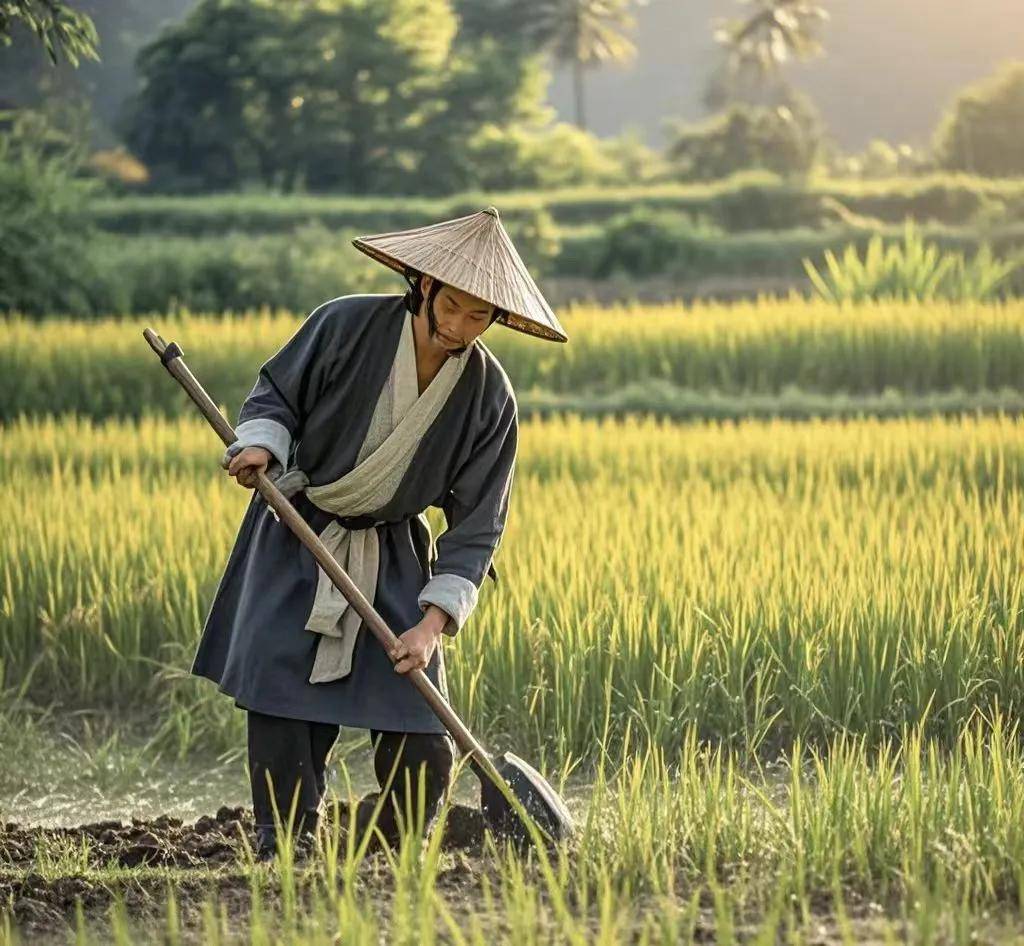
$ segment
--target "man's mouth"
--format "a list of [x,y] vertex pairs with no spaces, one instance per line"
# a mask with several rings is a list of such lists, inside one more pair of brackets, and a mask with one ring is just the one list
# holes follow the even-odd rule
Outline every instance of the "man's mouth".
[[441,339],[451,345],[455,346],[459,346],[461,343],[454,339],[438,331],[438,334]]

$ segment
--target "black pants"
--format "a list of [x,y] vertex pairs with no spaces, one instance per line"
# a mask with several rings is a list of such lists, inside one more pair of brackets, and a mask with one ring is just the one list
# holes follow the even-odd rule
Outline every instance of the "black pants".
[[[294,795],[298,792],[293,829],[300,831],[315,828],[326,785],[326,758],[341,729],[338,725],[277,717],[247,710],[248,749],[254,820],[257,832],[264,838],[273,837],[275,801],[281,822],[286,824]],[[424,796],[423,824],[426,829],[434,819],[450,780],[454,757],[454,742],[448,734],[394,732],[371,730],[370,734],[374,747],[374,770],[382,792],[394,767],[388,797],[378,816],[377,825],[391,844],[397,843],[399,812],[403,818],[408,806],[416,814],[419,772],[423,770]],[[273,790],[266,783],[270,773]]]

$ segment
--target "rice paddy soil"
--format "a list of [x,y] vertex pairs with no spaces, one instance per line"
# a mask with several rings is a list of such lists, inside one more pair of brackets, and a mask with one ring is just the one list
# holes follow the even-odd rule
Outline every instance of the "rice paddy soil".
[[[152,820],[104,821],[73,827],[47,828],[5,823],[0,831],[0,899],[26,943],[63,943],[74,933],[78,900],[88,929],[102,929],[118,896],[138,931],[150,927],[157,939],[166,914],[166,894],[173,884],[182,933],[199,936],[203,903],[214,899],[236,929],[245,929],[250,919],[252,880],[241,835],[251,836],[251,814],[242,807],[224,807],[191,823],[167,815]],[[467,806],[454,805],[443,828],[442,848],[449,854],[446,867],[437,874],[437,884],[456,913],[473,914],[482,906],[480,878],[487,870],[487,860],[481,857],[485,834],[480,813]],[[850,896],[845,900],[846,918],[860,941],[883,941],[879,924],[888,911],[868,899]],[[843,941],[830,897],[824,895],[813,899],[815,914],[803,942],[827,944]],[[50,875],[38,870],[38,851],[56,846],[86,851],[87,868],[79,873]],[[381,853],[369,853],[363,864],[359,882],[376,887],[383,898],[393,885]],[[715,942],[714,902],[706,890],[701,896],[693,933],[695,942]],[[273,903],[280,894],[277,872],[270,868],[261,882],[262,901]],[[759,928],[756,908],[747,919],[749,934]],[[346,806],[339,806],[343,825],[347,816]],[[744,923],[734,931],[742,937]]]
[[[227,907],[230,916],[247,914],[251,887],[249,855],[242,836],[252,842],[252,814],[245,807],[222,806],[217,812],[190,822],[166,814],[154,819],[107,820],[71,827],[39,827],[7,822],[0,825],[0,909],[6,907],[24,936],[57,934],[74,929],[76,899],[80,899],[86,919],[105,917],[118,890],[132,919],[163,917],[168,883],[172,883],[182,913],[196,911],[211,895]],[[480,812],[465,805],[452,805],[441,829],[443,850],[460,856],[438,878],[458,889],[461,878],[471,878],[477,871],[470,868],[466,858],[478,859],[483,851],[484,829]],[[41,859],[54,852],[78,852],[78,872],[68,873],[49,871]],[[388,882],[382,852],[370,852],[364,862],[365,873],[383,888]],[[337,809],[342,836],[348,823],[349,807],[339,802]],[[271,875],[264,890],[273,899],[275,880]],[[326,818],[329,833],[334,810]]]
[[[6,911],[24,942],[44,944],[68,943],[74,936],[79,908],[85,931],[94,936],[107,929],[115,899],[123,906],[135,934],[159,941],[167,918],[167,893],[173,886],[180,942],[202,942],[203,906],[212,901],[233,929],[242,932],[250,923],[254,874],[243,837],[252,838],[252,813],[243,806],[223,806],[215,813],[189,822],[166,814],[154,819],[106,820],[70,827],[23,826],[9,821],[0,825],[0,910]],[[851,942],[878,943],[910,940],[915,932],[896,899],[886,905],[852,890],[843,892],[843,913],[837,916],[833,896],[823,891],[809,897],[812,914],[800,927],[802,944],[825,946]],[[485,854],[485,829],[479,810],[455,803],[440,829],[444,863],[434,882],[456,917],[477,918],[485,907],[482,879],[493,866]],[[370,850],[360,868],[357,884],[372,889],[383,903],[393,892],[393,877],[383,852]],[[721,942],[713,895],[706,889],[700,891],[692,921],[691,942]],[[764,942],[763,909],[753,897],[744,911],[731,922],[728,940]],[[973,931],[972,942],[1004,942],[1014,918],[985,915],[984,924]],[[62,873],[48,870],[39,857],[45,851],[81,851],[80,871]],[[257,869],[261,901],[273,907],[282,894],[277,864]],[[349,806],[339,803],[326,819],[327,830],[336,811],[343,838],[349,817]],[[310,891],[300,881],[297,888],[299,909]],[[318,854],[304,864],[312,866]]]

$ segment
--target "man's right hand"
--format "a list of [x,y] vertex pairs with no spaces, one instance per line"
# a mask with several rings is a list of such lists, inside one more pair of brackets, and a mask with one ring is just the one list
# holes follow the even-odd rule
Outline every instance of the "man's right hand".
[[273,455],[263,447],[251,446],[243,449],[234,456],[226,468],[228,475],[234,476],[239,484],[248,488],[255,488],[259,473],[265,472]]

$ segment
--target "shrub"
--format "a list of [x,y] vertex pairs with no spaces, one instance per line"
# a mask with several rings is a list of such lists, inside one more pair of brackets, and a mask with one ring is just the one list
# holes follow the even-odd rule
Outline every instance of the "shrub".
[[638,208],[630,212],[615,216],[604,229],[600,247],[594,258],[595,277],[620,273],[635,276],[645,276],[688,267],[692,256],[701,253],[702,246],[715,231],[705,223],[695,225],[689,217],[676,213]]
[[997,200],[1005,206],[1004,223],[1024,220],[1024,180],[1003,180],[949,173],[871,181],[853,180],[814,180],[803,186],[782,181],[778,175],[767,171],[746,171],[713,183],[668,183],[638,186],[592,186],[503,193],[464,193],[441,199],[409,196],[285,195],[270,193],[225,193],[194,197],[133,196],[95,201],[95,220],[104,229],[127,234],[154,232],[199,236],[236,230],[254,233],[282,233],[315,219],[332,229],[352,228],[366,234],[423,225],[496,203],[505,222],[544,206],[559,227],[602,225],[614,214],[640,207],[705,216],[729,231],[820,226],[823,215],[822,198],[833,197],[854,214],[900,225],[907,216],[956,226],[972,222],[976,214]]
[[99,183],[75,177],[83,158],[75,148],[54,147],[51,130],[38,124],[38,116],[27,114],[20,116],[9,132],[0,136],[0,310],[39,314],[51,311],[95,312],[111,290],[95,260],[93,245],[95,230],[88,202]]
[[882,139],[872,139],[860,153],[836,155],[827,166],[829,176],[878,180],[890,179],[899,176],[918,175],[933,170],[931,156],[923,149],[904,143],[894,145]]

